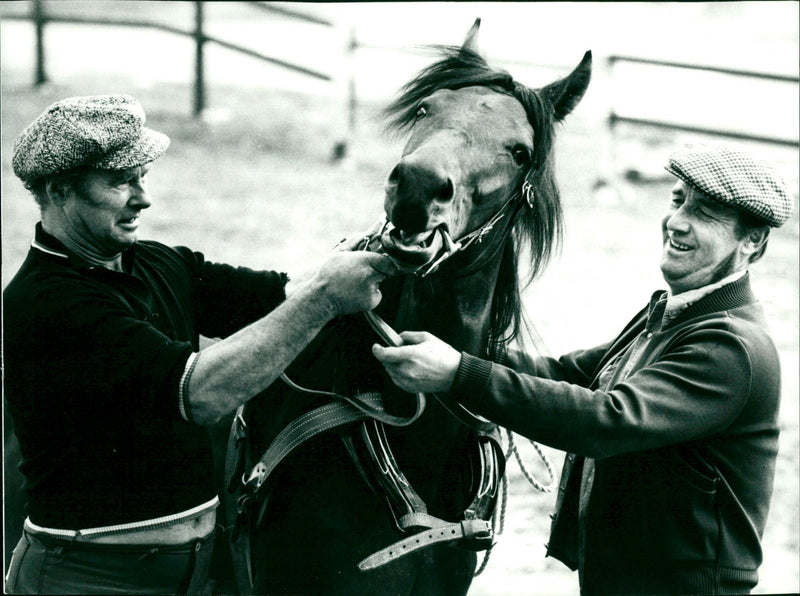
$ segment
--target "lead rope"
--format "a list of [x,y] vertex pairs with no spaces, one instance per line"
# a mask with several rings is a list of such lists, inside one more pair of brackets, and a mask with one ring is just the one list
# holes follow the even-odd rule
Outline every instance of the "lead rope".
[[[514,440],[513,433],[510,429],[506,429],[509,446],[505,456],[507,462],[513,454],[524,477],[535,490],[544,493],[551,493],[555,484],[555,477],[551,461],[536,442],[530,441],[544,465],[550,479],[546,485],[539,482],[527,468],[524,463]],[[508,477],[506,471],[501,479],[501,491],[500,506],[495,509],[492,519],[492,528],[495,536],[503,534],[508,500]],[[474,573],[474,577],[481,575],[488,565],[494,545],[486,549],[481,565]]]
[[509,445],[509,449],[507,453],[506,458],[513,453],[523,475],[532,487],[536,490],[543,493],[551,493],[555,483],[555,478],[552,464],[547,456],[536,442],[529,440],[529,441],[536,451],[544,465],[550,479],[547,485],[540,483],[527,468],[524,463],[514,440],[512,430],[506,429]]

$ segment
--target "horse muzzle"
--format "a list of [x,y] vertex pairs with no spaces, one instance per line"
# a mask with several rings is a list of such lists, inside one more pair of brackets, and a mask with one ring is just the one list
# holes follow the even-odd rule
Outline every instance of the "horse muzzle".
[[445,244],[443,238],[443,226],[438,226],[430,230],[418,233],[410,233],[396,227],[389,222],[381,236],[381,244],[386,253],[400,264],[415,268],[419,268],[435,260],[441,252]]

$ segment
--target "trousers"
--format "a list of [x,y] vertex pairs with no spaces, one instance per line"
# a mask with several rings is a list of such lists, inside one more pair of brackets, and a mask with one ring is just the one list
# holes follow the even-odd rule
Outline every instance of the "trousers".
[[72,539],[32,533],[25,530],[13,553],[6,581],[6,593],[15,594],[204,594],[209,591],[209,571],[214,548],[214,532],[203,538],[179,545],[132,545],[81,543]]

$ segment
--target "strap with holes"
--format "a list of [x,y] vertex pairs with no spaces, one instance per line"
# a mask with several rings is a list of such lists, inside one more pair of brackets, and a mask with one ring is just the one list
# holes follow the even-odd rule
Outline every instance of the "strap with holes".
[[440,543],[448,543],[466,539],[483,543],[488,543],[485,548],[489,546],[493,540],[493,531],[490,523],[484,520],[465,520],[461,522],[435,527],[418,533],[391,545],[371,555],[360,562],[358,566],[361,571],[368,571],[379,567],[421,549]]

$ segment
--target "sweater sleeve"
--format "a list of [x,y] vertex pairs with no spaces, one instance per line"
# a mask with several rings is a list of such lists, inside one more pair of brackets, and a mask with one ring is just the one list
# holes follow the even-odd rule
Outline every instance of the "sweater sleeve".
[[284,273],[272,271],[257,271],[243,267],[237,267],[205,261],[200,253],[194,253],[199,265],[199,278],[196,282],[195,295],[195,312],[199,333],[207,337],[224,338],[265,316],[281,303],[285,298],[285,286],[289,277]]
[[[698,329],[681,337],[657,354],[650,354],[646,364],[623,381],[606,391],[590,389],[590,382],[569,382],[556,378],[555,372],[574,369],[548,361],[533,374],[517,372],[508,367],[463,355],[451,395],[471,410],[534,440],[558,449],[590,457],[600,458],[697,439],[721,431],[737,416],[750,395],[753,375],[750,356],[743,342],[726,328],[718,326]],[[564,362],[581,361],[580,356],[573,356]]]

